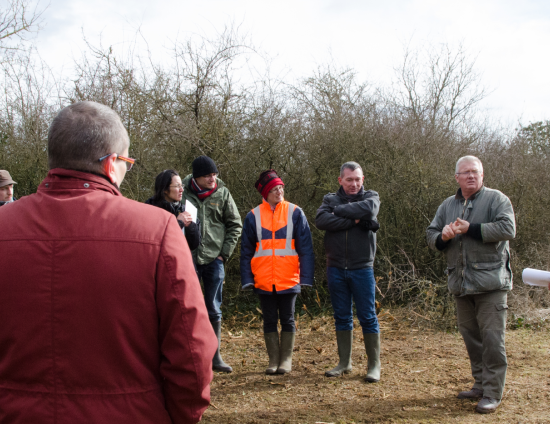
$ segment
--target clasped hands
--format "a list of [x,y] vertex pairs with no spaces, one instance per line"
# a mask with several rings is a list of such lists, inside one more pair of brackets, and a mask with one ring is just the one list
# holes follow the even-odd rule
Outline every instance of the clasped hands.
[[455,222],[452,222],[445,226],[442,231],[442,240],[447,241],[453,238],[459,234],[464,234],[468,231],[470,224],[469,222],[459,218],[457,218]]

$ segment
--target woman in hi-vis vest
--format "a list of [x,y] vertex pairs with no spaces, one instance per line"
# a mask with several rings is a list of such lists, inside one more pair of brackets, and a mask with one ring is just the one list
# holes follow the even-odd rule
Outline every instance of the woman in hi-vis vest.
[[[284,200],[284,184],[275,171],[271,169],[261,173],[255,186],[263,198],[263,202],[247,214],[244,222],[241,243],[241,255],[240,264],[242,284],[243,289],[252,288],[259,296],[264,322],[264,335],[269,358],[269,364],[265,374],[283,374],[291,371],[293,350],[296,330],[294,318],[296,298],[301,286],[312,286],[314,277],[314,257],[311,232],[306,218],[301,208]],[[281,324],[281,335],[279,341],[278,324],[279,319]]]

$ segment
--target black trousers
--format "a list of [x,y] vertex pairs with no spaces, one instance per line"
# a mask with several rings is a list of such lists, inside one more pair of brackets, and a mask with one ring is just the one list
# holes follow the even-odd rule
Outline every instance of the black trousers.
[[260,301],[264,322],[264,333],[268,333],[277,332],[277,324],[280,319],[282,332],[296,332],[294,316],[295,312],[295,302],[297,297],[297,293],[278,294],[275,291],[271,294],[259,294]]

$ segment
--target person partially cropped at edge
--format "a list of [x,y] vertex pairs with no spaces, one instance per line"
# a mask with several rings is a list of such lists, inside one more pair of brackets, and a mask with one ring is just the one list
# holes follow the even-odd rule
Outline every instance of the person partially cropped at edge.
[[327,279],[334,314],[339,360],[338,366],[324,373],[328,377],[335,377],[351,371],[352,367],[351,357],[353,340],[353,302],[355,302],[358,318],[362,328],[365,349],[368,359],[368,371],[364,381],[371,383],[379,382],[381,369],[380,360],[380,336],[375,304],[375,283],[373,267],[376,250],[376,232],[379,228],[377,217],[380,205],[378,193],[372,190],[364,190],[364,176],[361,166],[355,162],[346,162],[341,167],[338,179],[340,186],[338,192],[327,194],[317,212],[316,221],[317,228],[326,231],[324,241],[327,260]]
[[201,239],[200,234],[200,219],[196,219],[197,222],[193,222],[191,214],[185,210],[185,204],[182,200],[184,189],[181,178],[175,170],[169,169],[158,174],[155,180],[155,194],[144,203],[161,208],[174,215],[177,219],[180,228],[184,229],[186,240],[191,250],[198,248]]
[[10,222],[3,227],[0,248],[0,292],[0,422],[4,423],[48,423],[189,424],[198,422],[210,402],[211,363],[217,344],[210,325],[189,249],[175,218],[166,212],[123,197],[118,188],[134,162],[129,156],[129,138],[119,116],[107,106],[92,102],[79,102],[62,109],[52,122],[48,135],[48,160],[50,171],[36,192],[0,209],[0,222]]
[[213,370],[221,372],[231,373],[233,368],[224,362],[220,354],[221,340],[221,326],[222,314],[221,310],[223,287],[225,276],[224,264],[233,253],[242,229],[242,222],[236,205],[228,189],[218,175],[218,170],[214,161],[209,156],[199,156],[193,161],[192,166],[193,173],[185,177],[183,181],[184,189],[182,201],[189,200],[198,210],[198,217],[201,223],[201,242],[198,247],[192,251],[199,278],[203,284],[205,301],[211,324],[218,338],[218,347],[212,362]]
[[483,181],[483,165],[476,156],[464,156],[456,162],[455,179],[459,186],[455,195],[449,197],[440,205],[432,222],[427,229],[427,240],[430,248],[444,253],[447,263],[448,287],[456,302],[458,328],[463,338],[470,360],[474,384],[472,389],[458,393],[458,399],[480,399],[475,409],[479,413],[493,413],[501,403],[507,370],[507,362],[505,346],[505,333],[507,314],[507,294],[512,288],[512,273],[510,263],[509,241],[515,237],[515,217],[510,199],[501,192],[484,186]]
[[13,185],[17,184],[11,177],[11,176],[7,170],[0,170],[0,206],[11,203],[17,200],[17,199],[14,195]]
[[[259,296],[264,322],[264,337],[269,359],[266,374],[284,374],[291,371],[296,329],[294,317],[296,296],[301,290],[301,286],[312,286],[314,278],[314,256],[312,238],[308,222],[301,208],[284,200],[284,183],[274,170],[270,169],[261,173],[255,185],[263,198],[263,202],[247,214],[244,223],[241,244],[240,264],[242,289],[254,289]],[[279,340],[278,325],[280,319],[282,331]]]

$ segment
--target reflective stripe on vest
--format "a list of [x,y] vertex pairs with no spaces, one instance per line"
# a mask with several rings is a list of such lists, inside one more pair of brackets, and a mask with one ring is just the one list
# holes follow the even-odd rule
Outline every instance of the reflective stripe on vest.
[[292,216],[295,208],[295,204],[289,203],[288,206],[287,229],[286,241],[284,249],[274,249],[274,254],[272,249],[263,249],[262,242],[262,234],[261,215],[260,206],[257,206],[253,211],[255,216],[256,228],[258,243],[258,250],[254,253],[254,258],[265,256],[297,256],[296,250],[292,248],[292,243],[293,225]]

